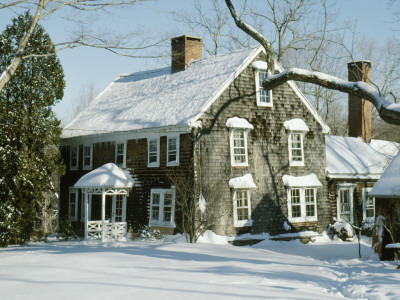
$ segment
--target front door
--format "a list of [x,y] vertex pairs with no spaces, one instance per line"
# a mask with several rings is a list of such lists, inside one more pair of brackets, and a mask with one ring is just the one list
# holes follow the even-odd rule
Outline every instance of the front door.
[[126,214],[126,195],[113,195],[113,199],[112,218],[112,222],[125,222]]

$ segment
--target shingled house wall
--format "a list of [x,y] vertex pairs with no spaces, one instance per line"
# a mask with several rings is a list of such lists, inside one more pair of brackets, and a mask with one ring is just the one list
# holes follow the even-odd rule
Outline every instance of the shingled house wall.
[[[325,230],[327,225],[331,222],[332,211],[327,196],[327,183],[325,179],[325,142],[321,126],[287,83],[273,90],[273,107],[259,107],[256,103],[255,71],[250,63],[248,66],[211,106],[201,118],[203,125],[202,136],[195,146],[196,159],[199,163],[198,171],[201,175],[201,186],[206,200],[218,197],[220,204],[220,219],[214,227],[214,231],[220,234],[228,234],[233,235],[239,232],[248,230],[253,233],[268,232],[275,234],[285,232],[283,224],[287,219],[288,210],[287,203],[287,190],[283,184],[282,178],[284,174],[295,176],[301,176],[315,173],[323,186],[317,190],[317,208],[318,222],[296,223],[291,224],[293,231],[304,230]],[[251,192],[251,203],[253,224],[251,228],[234,228],[233,217],[233,196],[228,184],[230,178],[242,176],[250,172],[258,189]],[[227,119],[235,116],[249,121],[255,128],[248,133],[248,167],[231,167],[229,130],[226,126]],[[304,151],[305,167],[289,167],[288,135],[282,123],[295,118],[301,118],[307,125],[309,129],[304,138]],[[255,60],[263,60],[265,57],[259,57]]]
[[[126,219],[130,228],[139,228],[140,226],[147,225],[149,221],[149,210],[150,192],[152,188],[163,188],[170,189],[172,184],[169,179],[171,175],[175,172],[179,173],[182,168],[188,169],[188,164],[192,162],[193,152],[193,146],[192,141],[188,134],[180,134],[179,166],[166,166],[167,136],[160,135],[160,166],[152,168],[147,167],[147,159],[148,145],[147,138],[128,138],[126,142],[126,168],[132,175],[136,181],[135,187],[131,190],[127,202]],[[107,163],[115,161],[115,142],[110,137],[110,141],[103,142],[93,142],[93,168],[90,170],[82,170],[83,145],[79,146],[78,170],[70,170],[70,146],[67,145],[62,147],[61,152],[67,168],[66,174],[62,178],[60,188],[60,216],[68,215],[69,189],[83,176],[89,172]],[[81,206],[79,205],[78,210],[78,222],[81,215]],[[82,201],[82,193],[78,193],[79,204]],[[168,229],[164,232],[173,233],[173,229]],[[76,228],[80,228],[82,224],[76,224]],[[95,200],[92,205],[96,205]]]

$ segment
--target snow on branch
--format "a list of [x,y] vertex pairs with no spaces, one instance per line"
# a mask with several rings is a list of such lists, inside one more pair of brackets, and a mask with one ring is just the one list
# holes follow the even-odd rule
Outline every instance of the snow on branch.
[[400,125],[400,105],[387,100],[378,90],[378,89],[364,82],[359,81],[357,82],[351,82],[319,72],[311,71],[295,68],[291,68],[274,75],[268,75],[268,76],[263,85],[264,89],[269,90],[273,89],[290,80],[315,84],[332,90],[335,90],[354,95],[364,99],[372,103],[378,111],[381,118],[386,122],[397,125]]

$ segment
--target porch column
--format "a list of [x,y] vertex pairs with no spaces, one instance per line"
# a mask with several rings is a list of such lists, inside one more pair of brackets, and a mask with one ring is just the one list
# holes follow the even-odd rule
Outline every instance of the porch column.
[[84,226],[85,238],[87,241],[88,237],[88,190],[86,189],[84,189],[84,195],[85,193],[84,200]]
[[102,221],[102,240],[104,243],[105,239],[105,190],[106,189],[102,188],[102,204],[101,209],[102,209],[101,213]]

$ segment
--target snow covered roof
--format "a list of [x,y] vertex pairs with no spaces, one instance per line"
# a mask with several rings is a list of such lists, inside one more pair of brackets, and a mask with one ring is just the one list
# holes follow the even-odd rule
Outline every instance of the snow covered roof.
[[369,195],[380,198],[400,198],[400,154],[399,152],[384,172],[379,180],[375,184],[372,190]]
[[236,177],[229,180],[229,187],[235,189],[256,189],[257,187],[254,182],[251,174],[249,173],[245,175],[240,177]]
[[253,125],[249,123],[246,119],[235,117],[232,118],[229,118],[226,123],[226,127],[231,128],[252,129],[254,129]]
[[318,178],[316,174],[313,173],[305,176],[299,176],[283,175],[282,178],[283,181],[285,186],[292,187],[318,187],[322,186],[322,185]]
[[90,172],[83,176],[75,183],[74,188],[90,188],[94,187],[101,188],[101,187],[108,188],[128,188],[134,186],[134,181],[131,176],[128,172],[122,169],[113,163],[108,163]]
[[372,139],[370,143],[364,143],[361,138],[360,138],[325,135],[326,153],[327,177],[330,178],[338,178],[369,179],[378,179],[381,175],[393,157],[398,151],[398,147],[396,143],[387,141]]
[[292,119],[284,122],[284,124],[283,124],[286,130],[291,131],[301,131],[308,132],[309,130],[308,126],[306,124],[302,119],[296,118],[297,119]]
[[91,104],[64,128],[62,138],[78,136],[118,131],[126,131],[138,129],[175,125],[184,125],[191,121],[209,105],[241,71],[241,67],[245,68],[263,49],[259,48],[249,48],[231,53],[208,57],[195,61],[185,71],[171,73],[171,67],[135,73],[115,79],[106,89],[93,100]]

